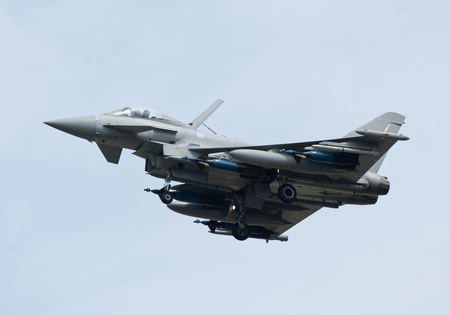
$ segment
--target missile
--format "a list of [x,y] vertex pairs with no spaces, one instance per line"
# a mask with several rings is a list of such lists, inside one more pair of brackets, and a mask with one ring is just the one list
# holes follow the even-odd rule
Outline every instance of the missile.
[[[220,235],[233,236],[231,231],[233,224],[222,222],[213,221],[209,221],[205,220],[201,221],[197,219],[193,223],[202,224],[208,226],[210,230],[210,233]],[[259,234],[254,233],[248,237],[258,239],[263,239],[267,242],[270,240],[277,240],[283,242],[289,240],[287,235]]]
[[[232,221],[225,218],[228,216],[228,207],[221,207],[204,205],[196,203],[182,202],[174,202],[167,205],[169,209],[182,214],[199,218],[197,217],[213,220],[226,222],[231,223],[236,223],[236,220]],[[271,215],[263,213],[250,211],[246,211],[245,216],[245,221],[248,225],[267,226],[277,226],[286,224],[290,223],[285,221],[278,215]]]
[[221,170],[232,172],[246,172],[247,170],[246,166],[236,162],[232,161],[218,159],[208,160],[204,160],[187,156],[182,159],[188,160],[195,163],[199,163],[205,165]]
[[[257,235],[259,234],[254,235],[250,234],[249,238],[262,239],[266,240],[267,242],[270,240],[275,240],[279,241],[284,242],[288,241],[288,236],[286,235],[281,235],[277,236],[273,235]],[[232,232],[229,230],[217,229],[213,231],[210,231],[210,233],[220,235],[232,236]]]
[[358,155],[353,154],[341,153],[336,154],[331,152],[317,151],[316,150],[299,152],[291,150],[280,150],[280,153],[286,153],[295,156],[303,158],[307,158],[311,160],[311,161],[323,163],[345,165],[359,165]]
[[205,225],[209,227],[211,232],[213,233],[217,230],[215,229],[221,229],[222,231],[227,230],[230,232],[230,236],[231,234],[231,230],[233,227],[234,223],[230,223],[217,221],[211,220],[202,220],[196,219],[198,220],[192,221],[197,224],[201,224]]
[[305,147],[305,150],[308,150],[312,151],[316,150],[321,151],[336,153],[346,153],[362,155],[373,156],[377,156],[381,153],[377,151],[365,150],[357,149],[346,147],[334,146],[317,144],[319,145],[313,145],[310,147]]
[[242,172],[246,169],[244,166],[240,165],[236,162],[224,160],[215,159],[211,161],[207,161],[207,162],[211,167],[222,170],[233,172]]
[[329,152],[317,151],[308,151],[301,154],[312,161],[331,164],[348,165],[359,165],[359,159],[358,155],[350,154],[352,155],[346,154],[337,154]]

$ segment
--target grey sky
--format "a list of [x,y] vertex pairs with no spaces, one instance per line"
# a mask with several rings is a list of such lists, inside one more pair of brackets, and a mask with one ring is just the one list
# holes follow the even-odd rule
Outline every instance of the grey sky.
[[[450,152],[446,143],[450,73],[450,3],[445,1],[250,1],[0,1],[0,98],[1,114],[0,265],[0,314],[211,314],[248,313],[273,314],[447,314],[450,310],[449,229],[450,216],[446,197],[449,173],[446,159]],[[205,122],[221,134],[258,143],[294,142],[337,137],[387,111],[396,111],[408,117],[401,131],[412,139],[394,145],[380,171],[391,180],[391,191],[374,206],[345,206],[337,210],[324,208],[289,231],[288,243],[249,240],[244,242],[207,233],[207,228],[192,224],[193,218],[182,216],[167,209],[156,196],[142,192],[143,187],[160,188],[163,182],[144,174],[144,161],[125,151],[118,166],[107,163],[95,145],[50,128],[41,122],[54,119],[97,114],[130,105],[154,108],[188,123],[219,97],[227,101]]]

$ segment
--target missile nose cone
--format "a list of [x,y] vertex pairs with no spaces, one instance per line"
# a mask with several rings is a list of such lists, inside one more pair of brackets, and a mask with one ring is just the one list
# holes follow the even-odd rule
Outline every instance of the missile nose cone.
[[96,123],[95,116],[82,116],[84,117],[79,117],[60,119],[44,122],[46,124],[52,127],[72,135],[91,141],[93,140],[95,131]]

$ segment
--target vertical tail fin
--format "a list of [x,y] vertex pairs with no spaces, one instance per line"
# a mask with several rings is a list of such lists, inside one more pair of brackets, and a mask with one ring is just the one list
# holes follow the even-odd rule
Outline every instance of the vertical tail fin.
[[[401,127],[404,123],[406,117],[400,114],[393,112],[386,112],[380,116],[357,128],[346,135],[342,138],[350,137],[358,135],[357,130],[367,130],[383,132],[388,133],[397,134]],[[369,170],[370,172],[377,173],[379,170],[387,154],[387,150],[386,152]]]
[[398,132],[403,124],[404,124],[405,116],[392,112],[387,112],[363,125],[353,130],[340,138],[343,139],[349,138],[348,142],[365,143],[371,146],[373,150],[381,154],[372,156],[368,155],[359,157],[359,161],[360,165],[356,166],[356,174],[349,173],[342,177],[349,180],[358,180],[360,176],[369,171],[375,173],[377,173],[386,156],[389,149],[399,140],[408,140],[408,137],[398,134]]

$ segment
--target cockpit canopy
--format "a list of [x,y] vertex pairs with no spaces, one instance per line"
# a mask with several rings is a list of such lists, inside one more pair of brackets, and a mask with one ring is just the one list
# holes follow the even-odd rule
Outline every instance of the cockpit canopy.
[[105,113],[105,115],[119,116],[136,118],[156,120],[159,121],[176,125],[186,125],[186,124],[176,119],[158,111],[152,109],[148,109],[139,107],[127,107],[116,110]]

